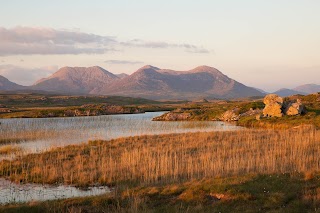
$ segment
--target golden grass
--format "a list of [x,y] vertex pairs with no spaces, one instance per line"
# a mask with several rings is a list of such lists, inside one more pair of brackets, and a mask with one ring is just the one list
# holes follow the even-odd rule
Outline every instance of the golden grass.
[[14,154],[22,151],[23,150],[19,147],[12,145],[4,145],[6,146],[1,146],[0,149],[0,155],[3,155]]
[[110,184],[124,181],[137,182],[141,184],[168,183],[195,179],[244,175],[249,173],[262,174],[319,171],[320,167],[320,134],[314,128],[306,127],[297,129],[283,130],[246,130],[230,132],[193,133],[147,136],[141,136],[124,138],[107,141],[95,141],[78,146],[70,146],[63,148],[57,148],[44,153],[27,155],[12,161],[0,161],[0,176],[9,178],[15,181],[26,182],[60,183],[86,185],[95,183]]

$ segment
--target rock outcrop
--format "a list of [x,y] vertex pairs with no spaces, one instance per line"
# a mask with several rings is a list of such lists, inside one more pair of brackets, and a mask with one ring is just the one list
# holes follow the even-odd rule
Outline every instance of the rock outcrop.
[[287,115],[291,116],[305,114],[306,110],[305,106],[301,103],[300,99],[298,99],[294,101],[284,101],[283,98],[282,98],[275,94],[270,94],[266,96],[265,96],[264,100],[265,108],[263,109],[263,113],[264,117],[282,117],[283,115]]
[[266,96],[265,97],[263,101],[265,105],[265,107],[263,110],[263,115],[266,117],[281,117],[283,116],[282,109],[283,102],[283,98],[282,98],[275,94],[270,94]]
[[238,108],[234,108],[236,109],[225,111],[227,112],[224,112],[220,118],[221,121],[225,121],[229,122],[234,121],[238,121],[240,117],[239,112],[238,114],[239,110]]
[[234,108],[234,109],[224,112],[218,120],[228,122],[237,121],[242,117],[252,116],[256,115],[260,115],[262,111],[262,110],[257,108],[257,109],[250,108],[249,110],[243,113],[240,113],[241,110],[238,108]]
[[177,110],[163,114],[163,115],[156,117],[151,120],[156,121],[185,121],[190,119],[191,115],[191,113],[187,112],[182,111],[184,110],[178,109]]
[[88,116],[98,116],[103,115],[124,114],[132,114],[143,113],[145,112],[141,109],[136,107],[128,107],[115,105],[101,104],[88,104],[80,107],[67,109],[65,110],[59,110],[53,111],[43,110],[39,112],[37,117],[41,118],[50,117],[69,117]]
[[300,99],[297,99],[297,102],[292,102],[288,103],[284,110],[284,113],[287,115],[295,115],[304,114],[306,111],[305,106],[301,103]]

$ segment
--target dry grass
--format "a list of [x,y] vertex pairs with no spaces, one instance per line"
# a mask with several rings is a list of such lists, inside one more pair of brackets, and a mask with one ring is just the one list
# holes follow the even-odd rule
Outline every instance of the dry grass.
[[12,161],[0,161],[0,175],[19,182],[62,183],[84,185],[93,184],[98,182],[102,184],[111,184],[128,181],[142,184],[167,183],[204,178],[235,176],[251,173],[263,174],[320,171],[320,134],[314,128],[305,127],[296,129],[284,130],[250,130],[231,132],[192,133],[155,136],[143,136],[118,139],[107,141],[95,141],[79,146],[70,146],[63,148],[57,148],[41,154],[31,154]]
[[19,147],[12,145],[4,145],[6,146],[1,146],[0,149],[0,155],[3,155],[14,154],[22,151],[23,150]]
[[61,132],[53,130],[52,131],[40,130],[25,130],[27,131],[8,132],[7,132],[0,134],[0,144],[18,143],[23,142],[34,140],[37,140],[51,138],[61,135]]

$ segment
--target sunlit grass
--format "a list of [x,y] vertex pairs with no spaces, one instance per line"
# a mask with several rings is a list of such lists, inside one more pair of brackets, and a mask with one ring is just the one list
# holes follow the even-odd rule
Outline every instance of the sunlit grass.
[[21,148],[14,145],[4,145],[6,146],[1,146],[0,149],[0,155],[16,154],[17,153],[22,151],[22,149]]
[[169,183],[202,178],[223,177],[242,175],[250,173],[255,174],[319,171],[320,167],[320,134],[314,128],[307,127],[298,129],[282,130],[247,130],[230,132],[192,133],[131,137],[105,141],[92,141],[87,144],[57,148],[47,152],[29,155],[10,161],[4,161],[0,163],[0,175],[19,182],[60,183],[84,185],[89,185],[97,183],[104,184],[116,184],[120,182],[129,182],[142,184],[163,183]]

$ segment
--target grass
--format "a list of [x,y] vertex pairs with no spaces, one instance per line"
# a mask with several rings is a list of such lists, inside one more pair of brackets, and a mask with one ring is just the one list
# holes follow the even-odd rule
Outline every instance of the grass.
[[165,184],[196,179],[219,177],[240,176],[247,174],[266,174],[316,171],[320,169],[319,157],[320,153],[320,133],[311,127],[283,130],[248,130],[232,132],[219,132],[174,134],[158,136],[141,136],[117,139],[109,141],[92,141],[87,144],[69,146],[62,148],[56,148],[46,152],[24,156],[11,161],[0,161],[0,176],[16,182],[57,183],[72,184],[83,186],[99,183],[105,185],[115,185],[125,182],[135,185],[145,185],[158,183]]
[[304,178],[309,174],[301,173],[293,174],[246,175],[242,176],[225,178],[210,178],[188,181],[189,182],[162,185],[156,184],[149,186],[128,187],[126,186],[119,187],[110,194],[86,198],[75,198],[62,200],[41,202],[33,202],[25,204],[11,204],[4,206],[0,206],[0,212],[120,212],[208,212],[288,212],[292,213],[297,212],[316,212],[320,211],[320,178],[319,173],[313,173],[313,178],[309,179]]
[[122,105],[120,106],[129,105],[157,104],[160,102],[141,98],[124,97],[116,96],[99,96],[87,95],[82,96],[60,95],[48,94],[26,93],[0,93],[0,98],[1,104],[5,105],[9,107],[23,108],[40,107],[58,107],[75,106],[79,106],[87,104],[102,104],[106,103],[114,105]]
[[19,147],[12,145],[4,145],[6,146],[1,146],[0,149],[0,155],[3,155],[14,154],[22,151],[23,150]]
[[[0,162],[0,176],[16,182],[27,183],[71,184],[81,186],[86,186],[98,184],[114,186],[115,190],[110,194],[86,198],[81,198],[0,206],[0,212],[320,212],[320,131],[320,107],[318,95],[309,96],[299,96],[306,105],[308,113],[302,116],[263,119],[258,121],[252,116],[241,118],[238,124],[256,128],[232,132],[191,133],[132,137],[105,141],[91,141],[86,144],[55,148],[43,153],[31,154]],[[243,112],[253,108],[263,108],[261,101],[233,101],[197,104],[199,103],[169,105],[165,107],[180,107],[191,113],[191,120],[212,120],[225,111],[237,107]],[[158,108],[158,105],[144,105],[146,109]],[[3,152],[16,152],[9,145]],[[8,140],[7,135],[0,140]],[[261,127],[266,129],[256,129]]]
[[[0,113],[0,118],[28,118],[51,117],[66,117],[69,111],[82,110],[80,106],[89,104],[94,105],[101,105],[103,104],[121,106],[127,110],[131,109],[139,109],[143,111],[161,111],[172,110],[176,104],[180,104],[184,102],[178,101],[174,102],[170,101],[162,102],[150,100],[142,98],[138,98],[114,96],[89,96],[91,95],[83,96],[60,95],[48,94],[26,93],[0,93],[0,103],[10,109],[11,113]],[[94,108],[90,111],[94,110],[103,114],[103,110]]]

